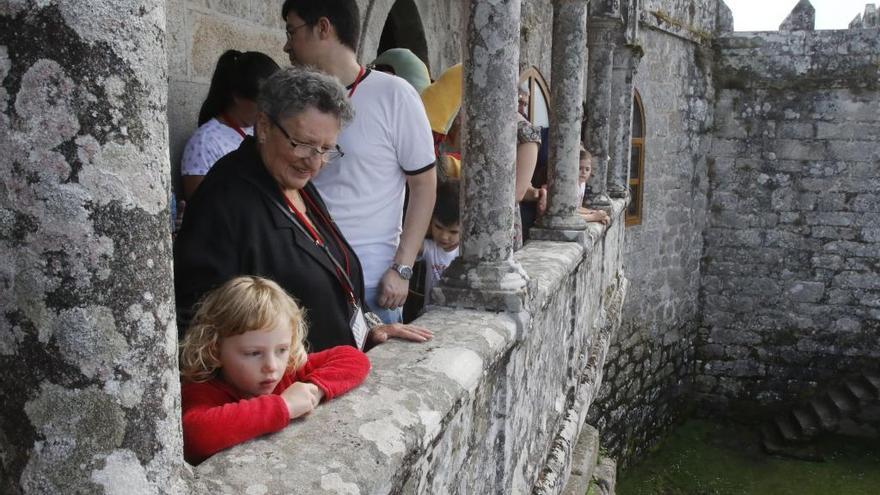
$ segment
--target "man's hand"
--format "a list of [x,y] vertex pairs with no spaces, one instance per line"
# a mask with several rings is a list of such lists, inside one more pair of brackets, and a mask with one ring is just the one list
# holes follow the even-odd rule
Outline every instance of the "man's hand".
[[373,328],[368,335],[368,341],[373,345],[377,345],[383,343],[392,337],[415,342],[425,342],[432,339],[433,333],[426,328],[416,325],[397,323],[380,325]]
[[409,291],[409,281],[404,279],[394,270],[388,269],[383,276],[379,284],[379,292],[377,298],[377,302],[382,308],[391,309],[395,309],[404,305]]
[[281,395],[287,405],[290,419],[292,419],[309,414],[318,405],[324,394],[322,390],[312,383],[300,382],[295,382],[288,387]]

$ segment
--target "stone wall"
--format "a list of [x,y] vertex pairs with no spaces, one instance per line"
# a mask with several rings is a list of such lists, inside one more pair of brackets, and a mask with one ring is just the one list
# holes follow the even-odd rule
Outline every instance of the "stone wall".
[[740,33],[718,40],[718,97],[715,110],[717,127],[710,166],[710,210],[705,242],[703,290],[704,322],[698,341],[697,392],[707,408],[724,413],[761,411],[761,407],[796,400],[816,388],[863,367],[877,369],[880,352],[880,203],[878,196],[880,164],[880,32],[869,30],[780,33]]
[[[705,223],[707,179],[707,153],[713,117],[711,75],[711,54],[698,34],[712,29],[716,13],[716,2],[702,2],[696,12],[680,2],[648,2],[644,12],[640,40],[644,53],[634,82],[643,102],[646,126],[642,223],[626,229],[625,265],[630,284],[621,330],[613,341],[606,366],[606,378],[589,421],[602,431],[604,445],[623,466],[653,445],[673,423],[687,412],[694,366],[694,345],[699,319],[700,261],[703,247],[702,232]],[[651,12],[677,12],[685,18],[657,20]]]
[[282,493],[292,491],[315,493],[561,493],[573,462],[572,451],[602,377],[602,367],[611,337],[618,327],[627,284],[622,271],[623,201],[614,202],[614,224],[604,234],[596,223],[590,229],[586,244],[531,241],[515,256],[532,279],[527,310],[519,315],[434,307],[416,322],[436,331],[434,341],[421,345],[392,342],[370,352],[373,369],[364,386],[328,404],[279,433],[251,441],[218,454],[196,468],[198,493]]

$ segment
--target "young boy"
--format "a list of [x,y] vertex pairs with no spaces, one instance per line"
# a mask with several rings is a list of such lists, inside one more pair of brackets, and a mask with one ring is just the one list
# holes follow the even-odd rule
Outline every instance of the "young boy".
[[438,283],[444,271],[458,255],[460,238],[459,181],[450,179],[438,185],[436,201],[430,225],[431,239],[424,239],[422,249],[422,255],[425,265],[425,306],[431,303],[431,291]]

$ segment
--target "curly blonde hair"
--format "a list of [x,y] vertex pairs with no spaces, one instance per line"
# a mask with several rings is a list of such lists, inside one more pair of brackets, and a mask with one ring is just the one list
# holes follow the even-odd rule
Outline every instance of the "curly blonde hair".
[[292,333],[287,371],[298,369],[305,364],[307,358],[304,339],[307,331],[304,312],[290,295],[275,282],[258,276],[240,276],[230,280],[218,288],[208,293],[199,304],[197,312],[180,346],[180,371],[182,379],[192,382],[204,382],[216,377],[220,368],[220,343],[222,339],[242,334],[249,331],[268,329],[277,322],[279,317],[289,321]]

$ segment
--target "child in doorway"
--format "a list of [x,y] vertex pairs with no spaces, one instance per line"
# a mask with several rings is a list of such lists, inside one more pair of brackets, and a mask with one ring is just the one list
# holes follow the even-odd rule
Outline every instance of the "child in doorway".
[[445,270],[458,255],[460,238],[459,181],[454,179],[450,179],[438,185],[435,205],[430,225],[431,238],[423,240],[422,255],[425,265],[425,306],[431,303],[431,291],[438,283]]
[[292,298],[275,282],[255,276],[244,276],[232,279],[205,297],[180,347],[181,388],[183,417],[184,452],[187,462],[198,464],[217,452],[261,435],[281,430],[293,419],[309,414],[322,401],[327,401],[359,385],[366,377],[371,364],[365,354],[352,347],[342,346],[308,355],[303,345],[306,329],[303,312]]

